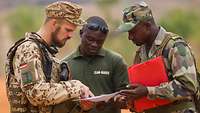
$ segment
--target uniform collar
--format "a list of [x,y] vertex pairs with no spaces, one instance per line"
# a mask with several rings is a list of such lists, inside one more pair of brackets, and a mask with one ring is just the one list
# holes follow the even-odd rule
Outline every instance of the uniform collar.
[[[81,54],[79,47],[78,47],[73,54],[73,58],[85,57],[82,55],[84,54]],[[103,48],[101,48],[97,55],[94,56],[99,56],[104,57],[105,55],[105,49]]]
[[155,39],[154,44],[157,45],[161,45],[161,44],[165,37],[166,31],[163,27],[160,27],[160,29]]

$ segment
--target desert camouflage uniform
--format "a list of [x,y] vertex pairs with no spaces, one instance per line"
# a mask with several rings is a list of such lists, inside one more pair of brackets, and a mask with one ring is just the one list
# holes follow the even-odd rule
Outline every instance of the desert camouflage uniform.
[[144,62],[148,60],[156,57],[159,55],[158,52],[162,43],[167,36],[168,36],[173,39],[169,41],[165,47],[162,54],[164,57],[165,64],[168,72],[168,77],[170,81],[169,83],[163,83],[159,86],[152,87],[148,87],[149,94],[149,98],[153,99],[156,98],[166,98],[171,100],[174,101],[172,104],[147,111],[145,112],[149,112],[176,113],[194,113],[195,111],[194,106],[192,100],[192,93],[193,93],[197,90],[198,82],[197,84],[196,70],[193,57],[190,50],[188,45],[185,42],[185,41],[180,38],[180,36],[167,32],[166,32],[164,28],[160,27],[160,30],[149,52],[146,51],[144,45],[139,48],[137,52],[137,58],[135,59],[135,63],[137,63]]
[[[14,113],[31,112],[50,113],[52,110],[53,106],[62,102],[75,98],[79,98],[81,93],[80,90],[81,86],[80,82],[75,80],[65,81],[60,81],[59,72],[60,74],[60,61],[56,59],[53,55],[48,52],[49,57],[52,61],[52,66],[51,79],[48,83],[43,71],[42,64],[41,58],[42,60],[42,58],[40,49],[36,43],[31,40],[28,40],[30,35],[30,34],[35,36],[35,38],[39,38],[38,36],[31,33],[29,33],[25,36],[27,41],[18,46],[14,59],[13,64],[15,75],[11,76],[9,80],[9,84],[7,87],[8,95],[11,106],[11,111]],[[23,104],[24,107],[20,108],[21,107],[17,105]]]
[[[61,70],[60,61],[56,59],[50,50],[48,46],[45,46],[45,48],[41,48],[37,42],[30,38],[35,38],[41,40],[39,36],[35,33],[29,33],[25,36],[25,40],[22,44],[18,46],[15,54],[9,54],[15,52],[9,51],[7,56],[14,56],[14,59],[8,57],[6,68],[7,81],[6,79],[8,97],[10,104],[10,111],[13,113],[49,113],[54,111],[53,108],[63,102],[72,99],[80,97],[81,93],[80,89],[82,84],[78,81],[74,80],[66,81],[61,81],[60,76]],[[47,18],[62,19],[73,24],[78,25],[83,25],[84,21],[80,17],[82,9],[79,5],[65,1],[60,1],[52,3],[45,8],[46,16]],[[44,56],[49,59],[43,62]],[[46,55],[42,54],[42,50],[48,51],[44,54]],[[13,46],[10,50],[15,51]],[[51,75],[49,80],[49,76],[45,75]],[[10,68],[11,65],[14,68]],[[47,66],[49,68],[43,68]],[[52,68],[50,68],[52,64]],[[22,40],[18,41],[19,42]]]

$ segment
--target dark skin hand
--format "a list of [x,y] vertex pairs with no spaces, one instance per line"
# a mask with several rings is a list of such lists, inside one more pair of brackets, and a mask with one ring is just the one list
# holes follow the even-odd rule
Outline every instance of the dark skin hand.
[[147,96],[148,92],[147,87],[144,86],[140,84],[131,84],[130,86],[129,84],[129,89],[122,90],[121,89],[120,94],[126,96],[128,100],[129,99],[137,99],[141,98],[145,96]]
[[[140,84],[132,84],[128,85],[128,89],[122,90],[120,91],[120,95],[116,95],[115,97],[110,99],[107,103],[114,104],[118,107],[122,108],[126,108],[127,107],[126,105],[128,104],[126,100],[138,99],[142,97],[147,96],[148,92],[147,88],[144,86]],[[94,107],[94,103],[91,102],[83,101],[81,105],[81,106],[84,111],[88,111],[89,110],[93,107]],[[96,108],[99,110],[103,110],[107,104],[105,103],[107,102],[97,102],[99,103],[95,103],[96,104]]]

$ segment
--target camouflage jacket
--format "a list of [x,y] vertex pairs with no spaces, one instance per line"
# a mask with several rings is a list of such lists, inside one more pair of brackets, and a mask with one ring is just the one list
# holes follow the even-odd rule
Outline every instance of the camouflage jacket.
[[53,110],[53,106],[65,101],[75,98],[79,98],[81,93],[80,91],[81,85],[80,81],[74,80],[64,81],[60,81],[59,72],[60,74],[60,61],[53,56],[50,52],[48,52],[48,56],[49,56],[52,62],[51,80],[47,82],[47,79],[44,73],[43,69],[41,52],[39,47],[38,46],[34,41],[28,39],[32,37],[40,39],[41,38],[37,35],[32,33],[27,33],[25,37],[25,40],[29,40],[18,46],[13,61],[14,75],[8,76],[8,73],[7,75],[7,79],[6,81],[7,85],[7,89],[8,99],[10,103],[10,111],[13,113],[29,113],[33,112],[38,113],[49,113]]
[[171,37],[171,38],[175,40],[169,40],[169,41],[164,48],[162,55],[164,58],[165,65],[168,72],[168,77],[170,81],[165,83],[160,84],[159,86],[151,87],[147,87],[149,93],[148,97],[152,99],[157,98],[165,98],[169,99],[173,101],[186,100],[191,100],[192,98],[192,94],[197,91],[198,84],[197,80],[195,64],[194,65],[194,60],[189,47],[185,42],[185,41],[181,39],[178,35],[172,33],[166,32],[164,28],[160,27],[160,30],[148,53],[147,52],[144,44],[141,46],[136,53],[134,64],[144,62],[150,59],[154,58],[158,56],[157,52],[167,35]]

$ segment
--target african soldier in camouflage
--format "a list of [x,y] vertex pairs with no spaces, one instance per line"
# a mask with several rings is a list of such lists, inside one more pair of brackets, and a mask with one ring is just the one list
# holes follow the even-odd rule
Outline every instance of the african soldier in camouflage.
[[133,41],[133,43],[140,47],[136,53],[134,64],[141,63],[161,55],[164,57],[165,66],[168,73],[169,82],[163,83],[161,85],[153,87],[146,87],[140,84],[131,84],[132,89],[126,90],[121,91],[121,94],[133,99],[137,99],[147,95],[151,99],[159,98],[163,98],[171,100],[171,103],[167,105],[161,106],[143,111],[146,113],[156,113],[160,112],[165,113],[194,113],[196,112],[193,100],[193,95],[197,90],[198,85],[196,71],[195,63],[192,54],[188,45],[181,36],[168,32],[162,27],[155,24],[151,11],[147,4],[144,2],[135,5],[127,8],[123,12],[123,24],[118,27],[119,31],[128,32],[129,36],[129,40]]
[[66,64],[61,64],[59,60],[53,56],[58,52],[56,47],[60,47],[64,46],[66,41],[71,38],[72,34],[78,25],[84,25],[84,21],[80,17],[82,9],[78,5],[68,2],[60,1],[51,4],[46,7],[46,15],[47,17],[44,24],[38,32],[26,33],[25,38],[18,41],[15,45],[11,47],[7,55],[6,72],[6,82],[8,99],[10,103],[10,113],[55,113],[54,108],[56,105],[66,101],[83,97],[93,96],[88,87],[83,84],[77,80],[68,80],[70,77],[69,71]]

